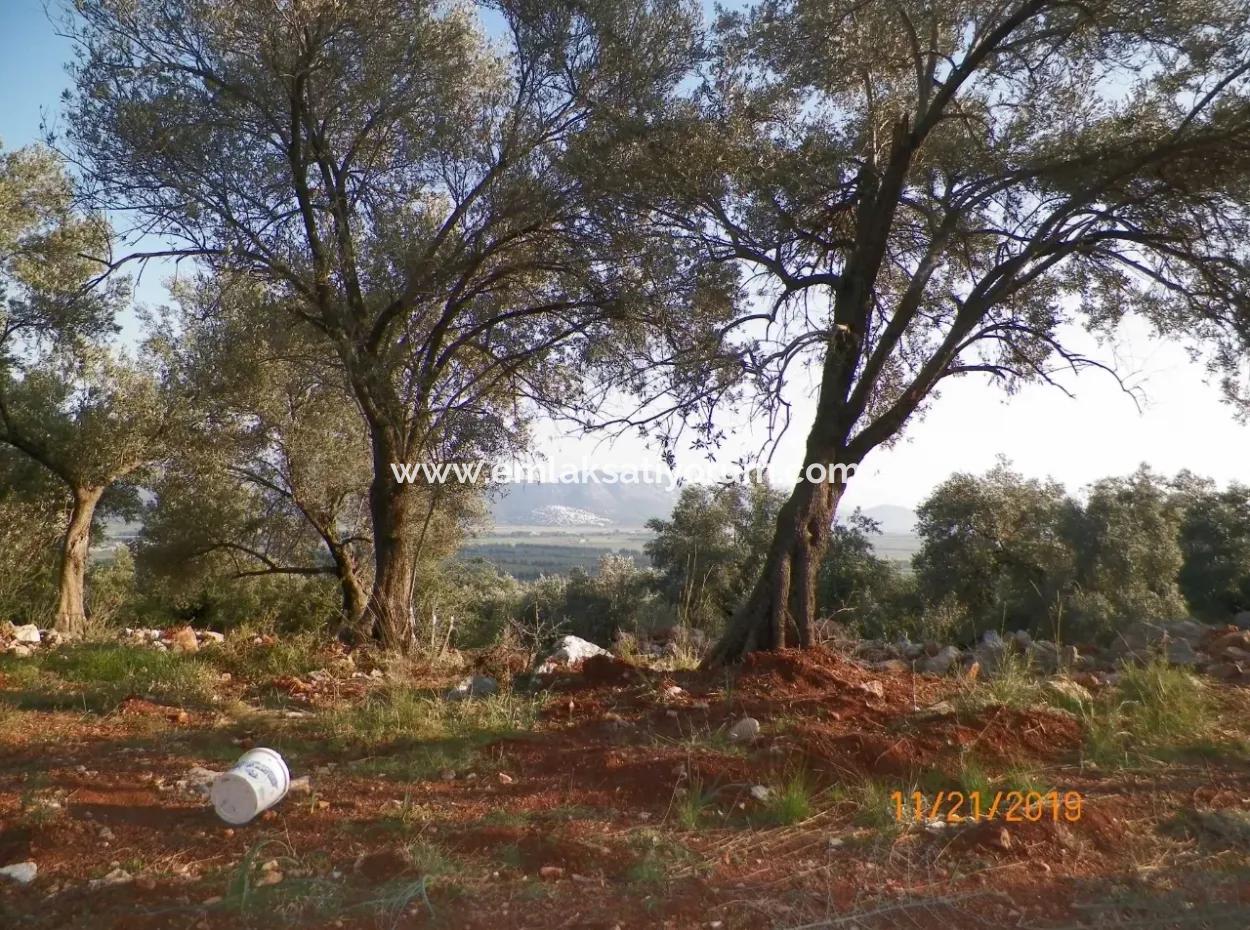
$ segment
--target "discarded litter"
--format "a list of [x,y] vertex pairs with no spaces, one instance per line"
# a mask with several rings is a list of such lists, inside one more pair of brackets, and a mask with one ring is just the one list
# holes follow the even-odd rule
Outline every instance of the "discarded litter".
[[246,823],[281,800],[290,787],[291,781],[289,770],[283,759],[276,751],[266,748],[253,748],[243,755],[230,770],[217,776],[212,785],[210,796],[217,814],[228,823],[237,825]]

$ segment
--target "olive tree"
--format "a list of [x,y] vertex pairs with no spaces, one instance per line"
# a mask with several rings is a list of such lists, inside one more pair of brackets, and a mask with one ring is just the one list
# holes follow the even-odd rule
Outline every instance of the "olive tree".
[[176,428],[180,399],[165,392],[156,355],[134,360],[109,346],[115,315],[127,295],[124,281],[98,282],[100,269],[107,264],[113,238],[104,218],[75,210],[73,187],[59,160],[45,149],[24,149],[0,158],[0,440],[48,472],[64,488],[67,517],[61,542],[55,627],[65,633],[80,634],[85,626],[84,585],[93,522],[103,498],[162,454]]
[[[950,378],[990,377],[1010,389],[1028,380],[1052,381],[1057,368],[1091,364],[1062,341],[1069,324],[1109,325],[1126,313],[1152,311],[1169,301],[1218,312],[1246,293],[1234,261],[1246,242],[1250,156],[1250,4],[1245,0],[1087,0],[1017,0],[988,4],[935,0],[765,0],[720,18],[704,82],[661,131],[652,131],[623,181],[654,220],[657,235],[700,243],[709,258],[744,270],[753,297],[740,317],[704,341],[657,340],[642,394],[681,417],[716,426],[710,409],[751,389],[766,416],[787,411],[784,389],[797,366],[809,365],[819,380],[802,465],[855,464],[899,435]],[[767,558],[711,661],[735,660],[750,650],[809,644],[818,563],[847,480],[844,470],[799,482],[780,511]],[[710,359],[699,378],[688,377],[699,354]]]
[[[368,615],[384,645],[402,648],[412,643],[423,489],[394,479],[392,463],[433,459],[446,436],[473,435],[479,448],[459,442],[462,453],[484,457],[517,444],[530,405],[575,395],[583,363],[605,331],[645,303],[650,290],[628,262],[612,260],[628,244],[616,233],[616,214],[587,182],[582,165],[612,163],[616,122],[641,122],[690,69],[692,5],[688,0],[593,0],[575,3],[510,0],[481,4],[415,0],[77,0],[69,29],[79,45],[66,139],[104,203],[133,212],[143,230],[169,240],[168,254],[191,255],[212,272],[247,275],[264,284],[272,311],[312,329],[341,368],[371,444],[369,502],[374,564]],[[488,35],[478,14],[489,15],[496,28]],[[689,286],[676,274],[672,296]]]

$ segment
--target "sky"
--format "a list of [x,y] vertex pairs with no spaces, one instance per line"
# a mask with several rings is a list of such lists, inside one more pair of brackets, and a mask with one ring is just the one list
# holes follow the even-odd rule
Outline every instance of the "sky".
[[[1097,370],[1057,378],[1074,397],[1048,385],[1029,386],[1009,398],[987,380],[974,376],[947,383],[924,419],[910,424],[898,444],[871,453],[851,482],[844,505],[866,507],[884,504],[915,506],[942,480],[955,471],[985,472],[1003,455],[1026,477],[1054,477],[1075,492],[1101,477],[1129,474],[1144,462],[1165,475],[1185,468],[1223,483],[1235,480],[1250,482],[1250,426],[1240,425],[1200,363],[1191,361],[1185,345],[1156,338],[1142,323],[1128,322],[1117,332],[1114,344],[1098,345],[1082,332],[1070,334],[1077,348],[1105,362],[1114,362],[1117,372],[1137,392],[1141,410],[1112,377]],[[41,113],[55,117],[60,94],[67,82],[63,64],[72,56],[69,43],[57,36],[44,11],[44,0],[0,0],[0,138],[7,149],[38,141]],[[556,467],[590,462],[605,468],[655,466],[656,454],[633,436],[609,444],[595,437],[570,437],[549,426],[536,430],[537,448]],[[796,473],[812,411],[811,387],[798,380],[789,399],[794,405],[794,423],[774,455],[775,476]],[[759,447],[766,438],[756,425],[739,415],[725,421],[730,439],[721,456],[725,463]],[[148,272],[138,296],[147,303],[161,300],[160,274]],[[696,464],[695,455],[685,455],[678,463]]]

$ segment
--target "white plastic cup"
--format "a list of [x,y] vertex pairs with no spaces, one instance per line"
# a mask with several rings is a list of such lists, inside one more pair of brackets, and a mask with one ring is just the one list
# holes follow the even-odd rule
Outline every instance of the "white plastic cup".
[[238,825],[246,823],[281,800],[288,791],[291,779],[287,765],[276,751],[266,748],[255,748],[242,755],[231,769],[217,776],[212,783],[210,796],[217,814],[227,823]]

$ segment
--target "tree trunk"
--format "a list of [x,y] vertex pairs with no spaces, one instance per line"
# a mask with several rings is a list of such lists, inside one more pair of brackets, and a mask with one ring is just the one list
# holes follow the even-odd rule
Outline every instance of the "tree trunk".
[[[787,646],[806,647],[810,645],[815,606],[815,590],[818,567],[829,540],[832,521],[845,487],[841,482],[814,483],[805,479],[798,483],[778,514],[773,540],[762,571],[749,596],[732,617],[726,631],[703,664],[707,666],[736,662],[752,651],[780,649]],[[822,461],[829,463],[838,461],[831,457]]]
[[390,453],[386,443],[375,439],[373,477],[370,488],[370,506],[374,543],[375,572],[373,585],[366,610],[366,623],[375,639],[387,650],[408,651],[414,643],[416,628],[412,599],[416,570],[416,533],[413,526],[414,487],[395,480],[390,464],[398,460]]
[[54,627],[57,631],[70,636],[82,635],[86,628],[85,599],[85,577],[90,545],[90,532],[95,510],[103,492],[103,487],[73,488],[74,501],[68,526],[64,535],[59,574],[59,595]]
[[342,597],[342,611],[344,619],[344,626],[347,631],[358,631],[362,628],[368,604],[368,593],[360,580],[356,563],[348,545],[332,542],[329,546],[335,565],[335,570],[340,586]]

